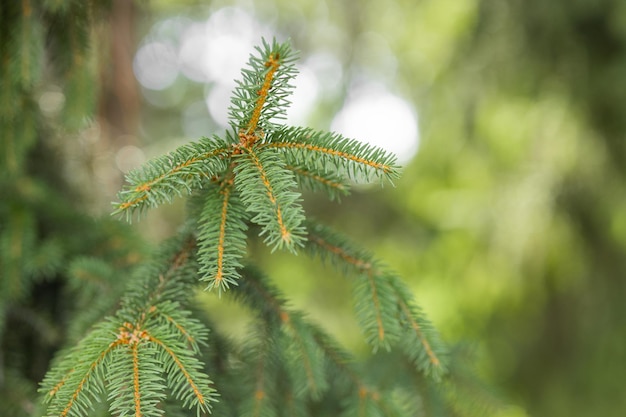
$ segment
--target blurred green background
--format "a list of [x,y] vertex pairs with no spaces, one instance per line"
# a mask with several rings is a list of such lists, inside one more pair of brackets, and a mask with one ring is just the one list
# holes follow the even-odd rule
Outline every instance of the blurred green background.
[[[508,416],[626,416],[626,142],[626,2],[617,0],[351,0],[177,1],[155,0],[147,3],[112,1],[113,10],[102,46],[111,59],[101,60],[98,115],[87,128],[65,145],[67,172],[92,216],[107,215],[125,172],[192,139],[223,132],[231,82],[261,37],[290,39],[302,55],[289,123],[340,131],[397,152],[405,169],[394,187],[366,187],[337,203],[306,194],[306,212],[349,235],[377,255],[409,281],[421,306],[449,342],[469,342],[475,346],[479,370],[510,404]],[[356,352],[367,350],[351,315],[346,281],[306,259],[253,246],[252,253],[295,304]],[[183,200],[154,211],[132,227],[155,243],[173,234],[184,218]],[[211,295],[201,295],[225,331],[240,338],[243,316]],[[63,104],[63,92],[49,84],[38,98],[41,111],[53,116]]]

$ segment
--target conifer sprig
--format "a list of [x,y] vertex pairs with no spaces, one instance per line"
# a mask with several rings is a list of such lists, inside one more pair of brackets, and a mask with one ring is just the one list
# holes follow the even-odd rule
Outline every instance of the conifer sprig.
[[259,55],[252,55],[248,63],[248,68],[242,69],[242,80],[237,82],[237,86],[233,92],[229,109],[231,125],[240,136],[246,137],[250,145],[257,141],[266,133],[273,130],[278,126],[272,122],[285,117],[287,108],[290,103],[287,99],[293,87],[291,83],[297,72],[294,63],[297,57],[288,43],[278,44],[275,39],[270,46],[263,38],[261,47],[255,47]]
[[244,386],[242,392],[242,397],[238,399],[239,406],[236,414],[247,417],[273,417],[278,415],[279,406],[275,382],[279,377],[280,360],[276,355],[277,351],[275,347],[277,336],[277,328],[269,326],[265,323],[261,322],[256,324],[250,332],[252,337],[245,350],[244,355],[245,362],[240,381]]
[[202,276],[201,280],[208,282],[207,289],[217,288],[220,292],[236,284],[241,274],[237,271],[242,267],[241,260],[246,255],[246,236],[247,226],[250,216],[234,187],[232,173],[218,184],[209,186],[206,194],[213,193],[213,199],[209,194],[201,211],[201,216],[198,226],[198,233],[202,238],[199,243],[199,259],[201,266],[200,272]]
[[[276,329],[280,332],[272,337],[279,342],[262,342],[266,349],[272,350],[264,354],[287,365],[287,376],[295,396],[291,401],[303,403],[311,399],[318,400],[328,392],[352,392],[351,397],[361,405],[371,402],[373,407],[381,407],[387,394],[377,388],[375,384],[368,382],[353,365],[354,358],[347,352],[331,337],[318,327],[308,321],[301,312],[288,308],[280,291],[268,282],[268,278],[254,268],[246,267],[243,272],[244,278],[239,286],[229,293],[255,311],[264,323],[260,326],[265,329]],[[269,382],[264,381],[266,387]]]
[[[350,187],[346,180],[336,172],[322,169],[317,167],[307,168],[297,168],[295,163],[292,165],[287,165],[286,168],[294,173],[296,181],[301,188],[313,191],[325,192],[328,196],[330,200],[339,200],[341,196],[349,195]],[[285,159],[288,160],[288,155],[285,155]]]
[[[82,416],[108,393],[109,411],[122,415],[162,415],[167,392],[198,413],[210,411],[217,394],[198,356],[207,345],[208,329],[191,314],[188,304],[198,277],[220,293],[225,291],[254,312],[256,324],[239,358],[241,370],[236,408],[238,415],[281,415],[283,410],[310,415],[310,405],[341,394],[344,398],[343,415],[401,415],[407,411],[404,403],[396,401],[392,391],[380,387],[353,364],[354,358],[321,329],[310,323],[302,312],[292,308],[268,278],[245,262],[249,224],[257,224],[268,247],[294,251],[301,246],[352,276],[355,313],[368,342],[375,350],[399,350],[418,371],[436,381],[446,372],[446,349],[402,282],[380,262],[339,234],[305,219],[299,188],[325,192],[332,200],[349,192],[350,184],[393,179],[398,175],[395,157],[381,149],[336,134],[276,124],[276,120],[283,116],[295,71],[290,47],[273,41],[257,49],[234,92],[230,107],[231,129],[221,138],[216,136],[186,145],[163,157],[155,159],[127,176],[129,184],[120,194],[115,213],[130,215],[171,200],[175,196],[193,193],[194,209],[189,226],[150,261],[138,270],[117,313],[100,324],[48,376],[41,389],[47,392],[50,416]],[[85,350],[84,360],[74,364],[80,350]]]
[[225,170],[228,164],[226,157],[228,153],[228,146],[219,138],[215,137],[211,139],[203,138],[198,142],[185,145],[178,148],[170,154],[150,161],[139,170],[131,171],[126,178],[129,184],[118,196],[122,202],[115,204],[114,214],[125,213],[128,219],[135,212],[140,212],[149,207],[155,207],[165,202],[170,202],[174,196],[179,196],[185,193],[191,193],[194,189],[201,188],[203,182],[210,178],[219,174]]
[[[296,71],[294,64],[295,56],[288,43],[280,44],[274,40],[271,44],[264,41],[257,54],[251,57],[233,93],[230,109],[231,129],[221,138],[215,137],[184,145],[165,157],[155,159],[127,176],[128,186],[119,193],[120,202],[115,204],[115,214],[124,214],[129,218],[136,212],[170,201],[174,197],[203,188],[198,197],[205,200],[198,232],[203,278],[210,287],[222,291],[235,284],[239,278],[240,261],[245,255],[245,231],[249,222],[259,225],[266,244],[274,249],[286,249],[294,252],[305,243],[304,214],[298,187],[325,191],[332,200],[348,192],[351,183],[396,178],[398,168],[393,155],[381,149],[336,134],[280,125],[275,122],[284,116]],[[219,204],[215,200],[214,188],[208,186],[209,182],[217,183],[220,189]]]
[[187,238],[170,242],[153,262],[136,272],[142,279],[135,280],[116,315],[105,319],[90,332],[47,376],[40,390],[46,393],[46,400],[49,404],[47,416],[85,416],[93,405],[104,400],[104,393],[108,392],[110,410],[113,414],[142,416],[162,415],[162,411],[159,407],[168,390],[188,408],[195,408],[200,411],[209,413],[216,396],[210,380],[203,370],[203,363],[196,357],[199,352],[198,344],[206,341],[207,331],[177,300],[183,293],[188,299],[189,283],[184,281],[190,271],[186,269],[194,264],[195,243]]
[[265,243],[275,249],[284,247],[293,251],[303,244],[304,229],[302,225],[304,221],[303,209],[299,203],[300,194],[294,191],[296,183],[292,172],[286,169],[276,153],[271,151],[262,152],[255,147],[246,149],[237,161],[235,179],[236,186],[248,211],[256,215],[251,220],[262,227],[261,235],[265,235]]
[[320,347],[316,338],[316,329],[309,324],[301,313],[287,308],[286,302],[278,290],[267,282],[267,277],[249,266],[244,270],[245,280],[232,294],[251,308],[270,326],[279,328],[281,336],[277,339],[283,342],[274,344],[276,351],[275,356],[288,363],[287,368],[293,384],[295,393],[299,398],[307,397],[318,398],[330,386],[326,371],[324,351]]
[[369,343],[376,349],[380,347],[388,349],[398,346],[420,371],[438,380],[447,372],[447,351],[433,327],[415,303],[412,294],[400,279],[377,261],[368,252],[361,250],[346,238],[322,225],[309,223],[308,243],[306,247],[309,252],[334,265],[344,272],[355,277],[353,293],[356,312]]
[[383,179],[392,180],[398,176],[398,168],[395,155],[384,150],[353,139],[348,139],[337,133],[313,130],[309,128],[297,127],[285,127],[274,134],[267,146],[273,148],[284,149],[294,160],[299,161],[301,165],[314,167],[316,163],[327,168],[334,167],[334,171],[341,173],[357,183],[370,182],[374,179]]

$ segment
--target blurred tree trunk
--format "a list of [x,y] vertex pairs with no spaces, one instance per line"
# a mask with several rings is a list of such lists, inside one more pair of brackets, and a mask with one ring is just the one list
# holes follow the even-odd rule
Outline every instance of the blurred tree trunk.
[[125,0],[113,0],[111,11],[108,38],[110,43],[107,55],[109,59],[103,60],[101,80],[102,91],[100,99],[98,119],[102,127],[102,134],[116,149],[128,145],[138,145],[137,134],[139,123],[141,100],[133,72],[132,62],[134,52],[136,48],[136,34],[137,7],[133,2]]

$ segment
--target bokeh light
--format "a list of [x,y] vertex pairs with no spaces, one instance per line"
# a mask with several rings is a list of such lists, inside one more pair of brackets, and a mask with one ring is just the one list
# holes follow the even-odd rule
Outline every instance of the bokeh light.
[[133,67],[136,78],[143,87],[154,90],[162,90],[173,84],[179,73],[178,60],[175,48],[170,44],[163,42],[156,41],[144,44],[138,50],[134,58]]
[[396,154],[400,163],[406,163],[413,157],[417,150],[419,141],[416,116],[412,106],[405,100],[393,94],[379,84],[372,83],[354,89],[343,107],[334,119],[331,126],[332,130],[336,131],[348,137],[358,139]]

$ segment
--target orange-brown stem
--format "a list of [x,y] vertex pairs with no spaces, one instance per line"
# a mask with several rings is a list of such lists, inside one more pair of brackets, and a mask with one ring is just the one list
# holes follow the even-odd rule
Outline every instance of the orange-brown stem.
[[245,130],[245,136],[254,135],[253,141],[249,145],[253,144],[257,137],[254,133],[255,133],[261,114],[262,109],[267,99],[268,94],[273,82],[274,76],[280,64],[279,55],[270,54],[268,61],[264,65],[269,68],[265,76],[264,81],[261,87],[257,92],[258,96],[252,116]]

